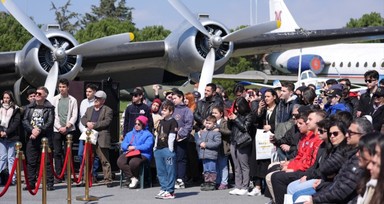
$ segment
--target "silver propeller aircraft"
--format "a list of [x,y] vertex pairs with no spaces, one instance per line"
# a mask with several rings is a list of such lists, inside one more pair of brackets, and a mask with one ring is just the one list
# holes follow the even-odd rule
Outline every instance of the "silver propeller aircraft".
[[384,38],[384,27],[374,27],[351,29],[313,30],[277,33],[266,33],[279,27],[281,23],[278,15],[274,21],[248,27],[231,33],[222,23],[212,20],[206,15],[195,15],[179,0],[169,0],[169,2],[186,20],[164,40],[160,41],[136,42],[130,42],[134,37],[130,34],[122,34],[109,36],[80,44],[69,34],[56,28],[48,26],[46,30],[41,30],[10,0],[1,0],[4,6],[34,37],[20,51],[0,53],[0,87],[14,87],[15,96],[19,97],[28,86],[36,87],[45,84],[53,97],[58,78],[64,78],[88,81],[102,80],[108,78],[120,83],[120,87],[131,87],[159,83],[166,81],[174,81],[176,76],[195,78],[200,75],[199,91],[203,92],[205,85],[211,81],[213,73],[225,64],[231,57],[258,54],[297,48],[346,42]]

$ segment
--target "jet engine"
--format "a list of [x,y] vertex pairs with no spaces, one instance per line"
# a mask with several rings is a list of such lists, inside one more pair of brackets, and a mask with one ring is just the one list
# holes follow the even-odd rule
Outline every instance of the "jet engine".
[[[323,70],[325,66],[325,63],[322,57],[318,55],[302,55],[301,70],[302,71],[310,70],[314,72],[316,74],[320,74]],[[298,73],[299,66],[299,62],[300,56],[296,56],[288,59],[287,64],[287,70],[291,72],[292,73]]]

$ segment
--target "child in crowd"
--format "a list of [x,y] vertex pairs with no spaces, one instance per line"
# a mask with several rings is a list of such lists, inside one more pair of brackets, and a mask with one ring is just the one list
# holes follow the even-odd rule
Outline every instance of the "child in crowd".
[[161,199],[175,199],[174,189],[176,178],[176,168],[175,166],[176,162],[176,158],[174,150],[174,145],[178,129],[178,125],[176,120],[172,116],[174,109],[174,104],[170,101],[165,101],[162,107],[162,111],[161,111],[163,118],[160,122],[158,127],[155,142],[154,151],[154,155],[156,163],[157,175],[161,188],[160,192],[156,196],[156,198]]
[[204,183],[200,186],[202,191],[206,191],[215,190],[216,180],[217,175],[216,166],[218,156],[219,152],[219,147],[221,144],[221,135],[219,131],[214,131],[217,121],[215,117],[210,115],[206,119],[204,124],[205,128],[201,133],[198,139],[197,144],[200,148],[199,153],[199,157],[202,161],[203,165]]
[[221,134],[222,143],[219,147],[219,151],[217,160],[217,164],[216,168],[217,172],[217,176],[216,183],[218,187],[218,190],[223,190],[228,189],[228,157],[230,154],[230,140],[231,132],[228,128],[227,124],[227,120],[224,117],[224,110],[222,106],[214,106],[212,109],[212,115],[216,117],[217,121],[216,126]]

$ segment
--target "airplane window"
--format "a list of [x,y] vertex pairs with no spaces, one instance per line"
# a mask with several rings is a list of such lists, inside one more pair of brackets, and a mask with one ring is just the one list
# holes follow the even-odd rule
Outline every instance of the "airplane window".
[[376,67],[376,62],[374,62],[372,66],[375,67]]
[[310,72],[307,74],[309,74],[309,78],[315,78],[314,74]]
[[341,62],[340,65],[340,67],[343,67],[343,62]]
[[364,67],[367,67],[368,65],[368,63],[366,61],[364,64]]
[[351,67],[351,62],[349,62],[348,65],[348,67]]
[[384,60],[381,65],[382,69],[384,66]]
[[335,62],[333,62],[332,65],[332,67],[335,67]]
[[356,65],[356,67],[359,67],[359,62],[357,62]]

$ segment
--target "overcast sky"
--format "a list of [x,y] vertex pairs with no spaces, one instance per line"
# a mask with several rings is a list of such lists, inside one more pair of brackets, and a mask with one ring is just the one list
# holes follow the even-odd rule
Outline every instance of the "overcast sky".
[[[364,14],[372,12],[378,12],[384,18],[384,0],[285,0],[288,8],[301,28],[308,29],[317,29],[340,28],[344,26],[348,22],[350,18],[359,18]],[[211,19],[218,20],[231,29],[243,25],[250,25],[250,2],[254,0],[181,0],[193,13],[209,13]],[[182,22],[182,18],[166,0],[126,0],[128,7],[133,7],[133,20],[138,28],[154,25],[162,25],[167,29],[171,30],[175,28]],[[57,7],[64,5],[67,0],[13,0],[29,16],[32,16],[38,24],[54,23],[54,11],[50,10],[52,1],[54,2]],[[90,11],[91,5],[99,5],[99,0],[72,0],[72,6],[68,9],[83,14]],[[257,23],[268,21],[268,10],[269,12],[268,0],[257,0]],[[4,6],[0,4],[0,10],[5,11]]]

